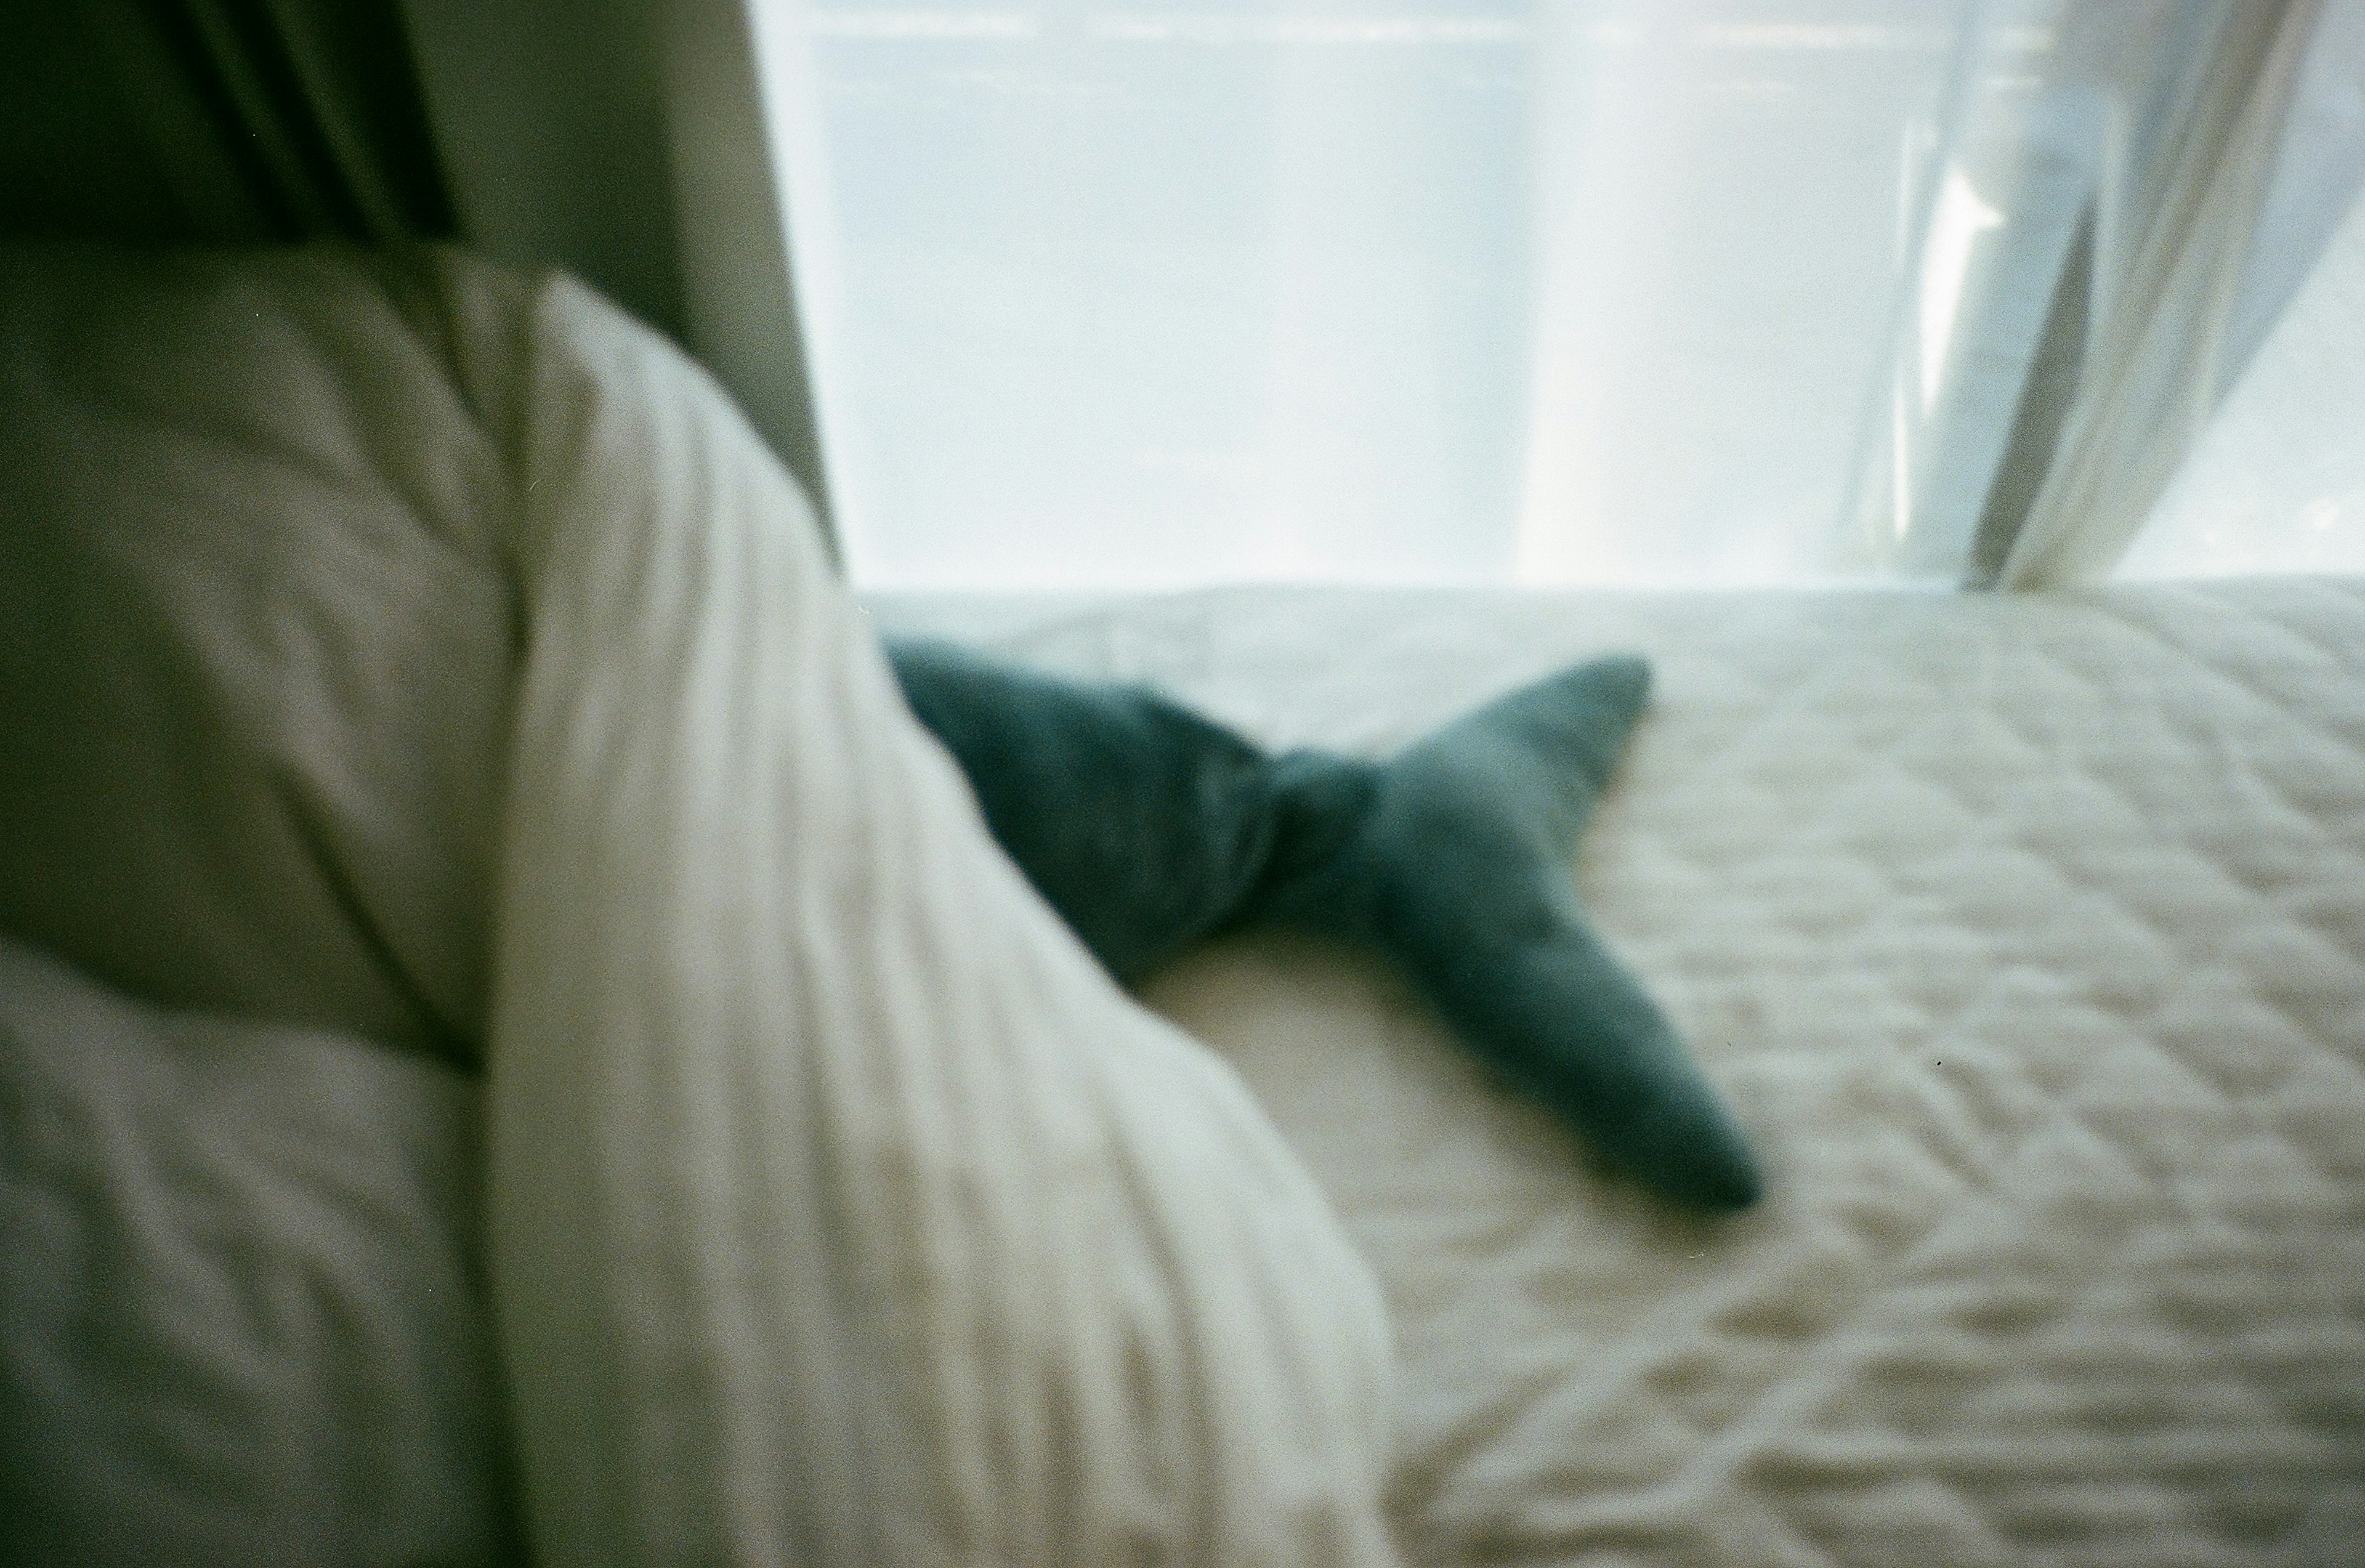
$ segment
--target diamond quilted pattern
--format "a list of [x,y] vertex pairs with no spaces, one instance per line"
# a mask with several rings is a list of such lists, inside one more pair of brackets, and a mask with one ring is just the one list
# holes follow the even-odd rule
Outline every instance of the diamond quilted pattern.
[[1152,1000],[1230,1054],[1328,1185],[1391,1290],[1404,1356],[1397,1518],[1418,1560],[1686,1563],[2348,1562],[2365,1541],[2365,584],[2295,580],[2128,587],[2037,599],[1843,594],[1662,598],[1244,591],[1086,606],[881,605],[881,616],[965,632],[1078,673],[1150,678],[1272,742],[1385,748],[1489,692],[1605,648],[1640,648],[1659,665],[1658,701],[1575,870],[1604,931],[1651,980],[1762,1144],[1772,1190],[1760,1210],[1720,1225],[1673,1215],[1597,1173],[1549,1122],[1498,1095],[1390,978],[1352,957],[1287,940],[1240,941],[1201,954],[1157,982]]

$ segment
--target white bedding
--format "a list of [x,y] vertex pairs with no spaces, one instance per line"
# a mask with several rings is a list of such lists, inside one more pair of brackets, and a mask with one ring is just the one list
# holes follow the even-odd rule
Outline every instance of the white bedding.
[[1236,590],[1132,604],[881,600],[881,624],[965,633],[1072,673],[1153,679],[1269,741],[1383,748],[1514,680],[1607,648],[1642,649],[1658,664],[1655,709],[1585,843],[1577,875],[1603,931],[1654,987],[1761,1146],[1770,1193],[1761,1209],[1721,1226],[1684,1220],[1592,1170],[1559,1130],[1495,1092],[1389,977],[1348,956],[1271,938],[1232,941],[1156,981],[1150,999],[1234,1061],[1330,1192],[1386,1285],[1401,1348],[1395,1517],[1421,1562],[2350,1563],[2365,1540],[2365,583],[2294,580],[2118,588],[2049,599],[1858,594],[1631,598]]
[[[0,1407],[39,1414],[0,1431],[0,1553],[171,1562],[238,1518],[299,1557],[318,1516],[436,1502],[391,1477],[378,1493],[289,1444],[225,1467],[208,1443],[153,1445],[95,1473],[53,1460],[141,1430],[249,1423],[259,1439],[308,1410],[323,1452],[367,1452],[378,1419],[344,1364],[410,1336],[333,1332],[342,1313],[381,1314],[432,1343],[435,1316],[346,1257],[401,1251],[404,1216],[438,1211],[438,1193],[391,1209],[343,1179],[338,1137],[275,1164],[228,1135],[217,1103],[145,1106],[155,1138],[37,1137],[42,1100],[105,1104],[117,1056],[175,1082],[200,1045],[229,1054],[221,1103],[287,1039],[301,1024],[331,1048],[483,1060],[483,1254],[527,1535],[544,1562],[1383,1562],[1389,1333],[1373,1279],[1302,1165],[1221,1061],[1120,993],[993,848],[950,763],[903,710],[882,656],[833,578],[804,499],[709,379],[665,342],[566,280],[511,278],[447,251],[158,254],[0,248],[0,929],[73,965],[25,1006],[25,1043],[72,1039],[56,1016],[149,1018],[130,998],[172,1003],[174,1021],[0,1078],[0,1206],[22,1251],[0,1278]],[[405,1150],[406,1081],[323,1072],[309,1090]],[[412,1562],[415,1536],[327,1530],[319,1557]],[[151,1460],[159,1517],[110,1518],[105,1480]],[[123,1317],[194,1345],[205,1376],[158,1375]],[[289,1190],[321,1215],[318,1255],[275,1244]],[[419,1474],[486,1463],[481,1430],[450,1430]],[[134,1180],[117,1169],[185,1146],[207,1159]],[[50,1310],[50,1279],[101,1281],[70,1310]],[[209,1270],[222,1290],[178,1293],[158,1282]]]
[[699,370],[570,284],[532,295],[519,382],[517,552],[528,625],[510,763],[487,1063],[488,1249],[537,1551],[553,1561],[876,1563],[890,1568],[1159,1561],[1233,1566],[1384,1564],[1389,1331],[1373,1280],[1300,1162],[1222,1063],[1122,995],[992,846],[952,763],[903,709],[881,653],[826,567],[803,498]]
[[[2343,1562],[2365,1525],[2365,588],[2304,579],[2034,599],[1772,594],[1708,599],[1240,591],[1126,604],[880,603],[877,622],[970,633],[1070,671],[1151,678],[1269,741],[1384,748],[1489,692],[1608,647],[1652,655],[1659,695],[1576,868],[1603,931],[1652,984],[1760,1145],[1770,1196],[1735,1221],[1687,1220],[1592,1170],[1560,1130],[1498,1093],[1384,973],[1306,943],[1247,938],[1193,956],[1149,991],[1248,1083],[1117,998],[984,845],[946,764],[902,718],[779,473],[696,372],[574,288],[500,279],[451,256],[256,258],[9,257],[0,335],[2,804],[40,831],[0,839],[0,911],[12,935],[66,957],[0,969],[12,1043],[0,1200],[55,1217],[60,1192],[131,1194],[12,1259],[0,1392],[40,1418],[0,1433],[6,1502],[89,1548],[109,1467],[50,1464],[101,1395],[159,1428],[192,1418],[185,1385],[132,1375],[89,1315],[27,1310],[57,1274],[120,1281],[173,1336],[225,1335],[213,1366],[318,1378],[314,1403],[234,1384],[207,1409],[308,1409],[342,1443],[375,1419],[335,1360],[394,1344],[470,1376],[485,1303],[457,1313],[336,1261],[418,1252],[443,1280],[478,1268],[468,1237],[420,1240],[415,1216],[475,1209],[415,1152],[473,1131],[438,1057],[491,1035],[489,1269],[528,1521],[542,1559],[1302,1562],[1382,1558],[1376,1487],[1399,1545],[1426,1562]],[[189,1039],[265,1050],[409,1053],[400,1073],[322,1067],[337,1114],[266,1120],[318,1145],[275,1166],[145,1090],[130,1142],[29,1137],[40,1103],[107,1105],[110,1074],[175,1083]],[[232,1345],[260,1321],[135,1282],[135,1251],[215,1258],[241,1300],[312,1278],[384,1315],[385,1331]],[[346,1506],[289,1444],[246,1474],[167,1445],[154,1532]],[[510,1529],[483,1397],[438,1383],[418,1407],[470,1412],[375,1509],[455,1472],[488,1477],[440,1540],[464,1553]],[[290,1189],[319,1206],[326,1272],[219,1239],[284,1211]],[[197,1189],[116,1178],[177,1137]],[[85,1053],[52,1026],[120,1016],[119,1038]],[[387,1157],[347,1182],[336,1150],[377,1137]],[[205,1490],[248,1485],[251,1516]]]
[[350,1036],[167,1012],[109,993],[46,957],[0,938],[0,1296],[9,1314],[0,1338],[0,1517],[8,1520],[0,1562],[274,1565],[492,1562],[518,1545],[487,1303],[475,1233],[479,1095],[462,1074]]

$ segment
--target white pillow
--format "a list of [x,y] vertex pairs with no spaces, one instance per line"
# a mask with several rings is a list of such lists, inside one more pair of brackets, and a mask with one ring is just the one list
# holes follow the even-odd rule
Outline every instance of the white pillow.
[[131,1002],[28,947],[0,940],[0,1561],[29,1563],[392,1563],[487,1562],[513,1555],[517,1541],[475,1227],[479,1094],[461,1074],[346,1036],[174,1014]]
[[[1383,1561],[1389,1345],[1377,1290],[1318,1192],[1227,1067],[1118,993],[990,843],[952,764],[908,716],[864,623],[828,574],[804,500],[719,390],[668,345],[569,283],[526,284],[441,252],[391,258],[315,252],[243,256],[10,260],[0,402],[29,404],[28,471],[0,482],[39,503],[21,600],[67,593],[102,650],[96,677],[38,650],[0,672],[66,689],[7,750],[9,802],[30,801],[73,847],[0,850],[0,920],[148,994],[464,1056],[488,1016],[488,1251],[533,1545],[545,1561],[1340,1562]],[[87,874],[105,897],[44,883]]]
[[532,307],[513,454],[523,507],[514,536],[529,631],[508,797],[489,1074],[489,1238],[538,1545],[550,1558],[897,1564],[1383,1562],[1388,1333],[1374,1283],[1316,1187],[1226,1065],[1122,995],[992,845],[951,761],[911,718],[859,614],[827,571],[803,498],[714,386],[685,358],[577,288],[555,285]]

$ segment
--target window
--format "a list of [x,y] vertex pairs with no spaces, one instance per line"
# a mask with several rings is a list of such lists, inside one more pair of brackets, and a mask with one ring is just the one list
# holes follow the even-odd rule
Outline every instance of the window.
[[2077,385],[2147,227],[2209,82],[2197,69],[2242,8],[2198,0],[1353,0],[1324,5],[1059,0],[915,6],[874,0],[761,0],[757,32],[780,116],[791,232],[838,526],[853,577],[870,588],[1162,588],[1240,578],[1401,583],[1757,583],[1888,576],[1957,581],[1997,507],[2030,503],[1997,476],[2050,442],[2043,378]]

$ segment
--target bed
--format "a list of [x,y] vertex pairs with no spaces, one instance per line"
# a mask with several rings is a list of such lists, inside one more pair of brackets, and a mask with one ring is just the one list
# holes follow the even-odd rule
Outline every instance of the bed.
[[1457,1055],[1394,979],[1344,954],[1251,939],[1207,949],[1150,987],[1149,1000],[1236,1062],[1330,1193],[1384,1282],[1403,1355],[1394,1508],[1419,1562],[1899,1562],[2341,1561],[2365,1538],[2365,1239],[2358,1183],[2365,1156],[2364,783],[2365,587],[2293,579],[2107,588],[2040,599],[1856,592],[1653,597],[1235,590],[1123,605],[882,603],[887,624],[966,634],[1056,669],[1153,681],[1271,741],[1384,750],[1488,691],[1606,648],[1641,649],[1658,667],[1657,702],[1576,867],[1588,908],[1662,997],[1761,1144],[1770,1196],[1739,1220],[1690,1222],[1595,1173],[1559,1129],[1509,1102]]
[[[2039,598],[1873,591],[1682,596],[1247,589],[1138,599],[847,599],[829,583],[793,489],[694,368],[571,285],[506,277],[447,252],[144,258],[50,248],[10,253],[0,354],[7,651],[0,1007],[6,1496],[15,1561],[1099,1561],[1755,1563],[2348,1562],[2365,1525],[2365,584],[2326,577],[2109,587]],[[1688,1217],[1615,1178],[1457,1051],[1395,979],[1356,955],[1280,935],[1227,938],[1121,998],[990,850],[948,767],[897,712],[871,632],[957,635],[1058,671],[1150,682],[1268,742],[1383,750],[1484,696],[1597,651],[1639,650],[1657,666],[1654,704],[1572,868],[1597,924],[1658,995],[1760,1148],[1767,1196],[1737,1218]]]

